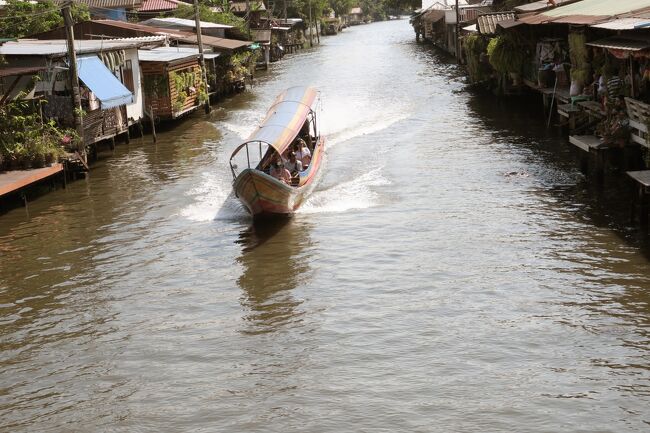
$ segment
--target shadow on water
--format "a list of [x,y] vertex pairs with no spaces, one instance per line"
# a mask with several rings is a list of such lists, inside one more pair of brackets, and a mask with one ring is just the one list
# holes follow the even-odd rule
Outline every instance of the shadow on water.
[[494,131],[494,141],[524,152],[526,163],[539,166],[537,175],[546,191],[566,209],[574,209],[579,218],[588,221],[596,227],[609,229],[627,243],[640,249],[646,258],[650,258],[650,237],[631,221],[632,207],[636,194],[633,183],[627,178],[624,170],[616,166],[616,159],[608,168],[603,186],[598,186],[593,178],[587,177],[579,172],[580,161],[580,151],[572,146],[568,141],[568,132],[557,125],[557,120],[553,119],[550,128],[546,126],[545,115],[540,98],[536,95],[507,98],[497,98],[493,95],[473,93],[468,100],[468,107],[486,130]]
[[292,290],[308,281],[311,270],[306,259],[306,249],[311,243],[310,235],[311,225],[295,218],[290,218],[255,223],[241,232],[239,238],[236,242],[242,246],[242,252],[237,261],[242,267],[242,272],[237,282],[243,293],[241,300],[242,306],[248,311],[245,319],[250,327],[243,332],[254,334],[272,332],[289,323],[298,321],[301,314],[296,308],[303,302],[295,299]]

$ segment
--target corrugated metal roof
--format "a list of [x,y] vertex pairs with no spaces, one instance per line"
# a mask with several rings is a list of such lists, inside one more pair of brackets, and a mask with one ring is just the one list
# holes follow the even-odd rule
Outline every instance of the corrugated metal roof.
[[[142,22],[143,25],[147,25],[155,27],[163,27],[182,28],[195,29],[195,21],[189,19],[175,18],[171,18],[153,18]],[[229,29],[234,27],[232,26],[223,24],[201,21],[200,25],[203,28],[212,28]]]
[[142,62],[160,62],[167,63],[189,58],[195,58],[195,59],[199,57],[198,48],[195,53],[187,53],[175,51],[171,51],[167,52],[154,49],[155,50],[139,50],[138,53],[139,60]]
[[359,7],[355,7],[350,10],[350,14],[362,14],[362,9]]
[[83,82],[97,97],[100,101],[102,110],[116,107],[122,105],[131,104],[133,101],[133,95],[111,72],[97,56],[77,57],[77,65],[79,77]]
[[500,27],[504,29],[507,29],[518,26],[523,24],[522,22],[515,19],[510,19],[512,20],[504,20],[497,23],[498,27]]
[[613,30],[631,30],[637,28],[644,28],[650,26],[650,18],[619,18],[621,19],[616,19],[599,24],[592,25],[591,27],[598,28]]
[[544,12],[543,14],[552,17],[562,17],[574,15],[595,16],[612,16],[626,13],[641,9],[650,7],[650,0],[626,0],[622,1],[608,0],[583,0],[578,2],[555,8]]
[[588,25],[603,21],[610,17],[601,15],[584,15],[576,14],[574,15],[568,15],[559,17],[552,20],[553,23],[562,24]]
[[[143,2],[143,0],[75,0],[75,2],[87,4],[89,7],[106,8],[118,8],[133,9],[139,7]],[[55,0],[54,2],[60,5],[68,2],[68,0]]]
[[445,17],[445,10],[432,9],[430,10],[429,10],[423,14],[421,20],[425,22],[436,22]]
[[[159,47],[149,50],[139,50],[138,54],[140,61],[172,62],[178,60],[190,57],[199,57],[199,52],[198,48],[186,47]],[[213,59],[219,57],[220,53],[204,53],[204,58],[209,59]]]
[[488,35],[495,34],[496,32],[497,23],[502,21],[511,20],[515,18],[515,12],[499,12],[497,13],[490,13],[477,16],[477,28],[479,33]]
[[627,51],[642,51],[650,48],[650,40],[626,38],[617,36],[607,38],[587,43],[586,45],[602,48]]
[[159,36],[144,36],[138,37],[120,38],[116,38],[104,39],[113,42],[126,42],[141,43],[140,46],[148,44],[156,44],[161,45],[167,38],[164,34]]
[[[51,56],[55,57],[67,55],[67,45],[65,40],[20,40],[16,42],[8,42],[0,46],[0,55],[22,55]],[[135,48],[147,44],[140,41],[133,42],[130,38],[117,41],[111,40],[75,40],[75,50],[79,54]]]
[[[554,6],[549,4],[548,0],[541,0],[534,2],[514,7],[515,11],[520,13],[539,12],[549,9]],[[575,2],[581,0],[555,0],[555,3],[559,6],[563,4],[568,3]]]
[[[202,35],[202,41],[204,45],[219,49],[232,50],[248,46],[252,44],[252,41],[244,41],[221,38],[214,37],[210,36]],[[196,34],[190,34],[189,36],[178,38],[174,38],[180,41],[187,43],[197,44],[197,38]]]
[[169,11],[178,9],[179,4],[183,4],[183,2],[176,0],[144,0],[141,5],[137,10],[141,12],[164,11]]

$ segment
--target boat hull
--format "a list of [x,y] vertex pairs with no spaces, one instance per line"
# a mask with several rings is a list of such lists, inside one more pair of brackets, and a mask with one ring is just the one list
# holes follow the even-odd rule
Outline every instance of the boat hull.
[[236,196],[255,218],[278,216],[288,216],[293,214],[305,200],[314,187],[321,168],[323,157],[324,140],[322,139],[316,147],[309,169],[300,174],[298,186],[291,186],[257,169],[245,169],[234,179],[233,188]]

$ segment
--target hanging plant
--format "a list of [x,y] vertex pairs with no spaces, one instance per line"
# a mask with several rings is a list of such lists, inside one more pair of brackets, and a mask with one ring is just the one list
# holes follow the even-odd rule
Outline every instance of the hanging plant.
[[186,103],[189,94],[196,92],[197,82],[200,83],[200,80],[196,78],[196,73],[190,69],[189,71],[183,72],[172,72],[169,74],[170,80],[174,83],[176,91],[176,97],[172,103],[173,110],[177,112],[182,110]]
[[487,42],[483,37],[474,34],[465,37],[463,45],[465,49],[465,53],[467,61],[467,68],[470,79],[474,83],[482,81],[490,77],[489,71],[486,71],[485,63],[482,60],[482,56],[486,55]]
[[515,73],[520,74],[523,70],[526,58],[525,54],[527,50],[523,43],[513,36],[509,35],[495,37],[489,41],[487,48],[487,52],[489,57],[489,61],[496,71],[502,73]]
[[568,38],[571,63],[571,78],[581,84],[586,83],[589,79],[591,70],[591,66],[588,61],[588,53],[586,43],[586,36],[582,33],[570,33]]

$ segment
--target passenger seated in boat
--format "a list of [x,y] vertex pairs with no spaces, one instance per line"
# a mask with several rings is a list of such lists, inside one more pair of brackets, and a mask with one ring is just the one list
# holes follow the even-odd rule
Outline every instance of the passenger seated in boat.
[[295,177],[297,175],[303,170],[302,162],[296,157],[296,153],[292,150],[288,155],[288,160],[284,164],[285,168],[290,172],[291,176]]
[[313,145],[311,135],[309,131],[309,123],[306,122],[301,129],[299,136],[301,138],[307,142],[308,148],[309,149],[313,149]]
[[270,175],[275,178],[282,181],[287,184],[291,184],[291,175],[289,171],[285,168],[283,163],[280,159],[276,157],[273,161],[269,173]]
[[297,159],[301,161],[303,167],[306,168],[310,164],[311,158],[311,153],[304,140],[299,138],[293,145],[293,151],[296,155]]

